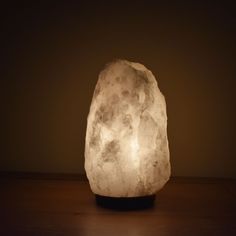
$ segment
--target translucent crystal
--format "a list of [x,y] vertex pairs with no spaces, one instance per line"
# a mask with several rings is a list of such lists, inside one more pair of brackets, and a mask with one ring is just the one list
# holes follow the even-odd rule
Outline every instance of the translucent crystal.
[[169,178],[170,174],[169,152],[167,134],[167,120],[165,99],[159,89],[155,78],[151,71],[141,64],[131,62],[124,60],[117,60],[107,65],[100,75],[94,93],[87,122],[87,126],[85,150],[85,169],[92,191],[96,194],[113,197],[126,197],[145,196],[154,194],[163,187]]

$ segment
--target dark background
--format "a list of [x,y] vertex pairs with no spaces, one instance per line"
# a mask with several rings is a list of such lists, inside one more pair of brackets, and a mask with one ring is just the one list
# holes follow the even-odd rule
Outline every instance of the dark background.
[[168,132],[170,147],[172,171],[172,176],[229,177],[236,178],[235,112],[236,98],[235,89],[236,15],[233,1],[113,1],[79,1],[75,4],[69,1],[49,3],[34,3],[27,4],[21,1],[17,3],[11,2],[1,6],[1,77],[0,94],[1,116],[1,136],[0,171],[18,171],[68,173],[84,173],[84,143],[86,128],[86,121],[93,92],[99,73],[106,63],[116,58],[120,58],[142,63],[153,72],[157,79],[161,90],[166,97],[168,116]]

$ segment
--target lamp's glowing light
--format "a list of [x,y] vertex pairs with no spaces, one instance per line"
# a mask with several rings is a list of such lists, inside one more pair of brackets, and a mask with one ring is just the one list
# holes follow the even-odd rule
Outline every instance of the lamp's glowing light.
[[131,149],[130,153],[132,158],[134,167],[137,168],[139,165],[140,164],[139,159],[138,150],[139,152],[139,146],[137,136],[134,136],[131,140],[130,144],[131,148]]
[[169,153],[167,135],[167,121],[165,100],[158,87],[155,78],[151,72],[142,65],[138,63],[134,63],[122,60],[118,60],[110,64],[101,72],[95,89],[91,106],[88,118],[86,138],[85,155],[85,167],[92,191],[96,194],[114,197],[130,197],[147,195],[151,195],[164,186],[170,175]]

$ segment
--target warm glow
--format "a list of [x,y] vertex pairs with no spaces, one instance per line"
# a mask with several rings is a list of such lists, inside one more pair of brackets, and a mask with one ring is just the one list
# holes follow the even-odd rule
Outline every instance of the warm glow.
[[[133,163],[135,168],[139,166],[140,162],[139,164],[139,154],[138,156],[139,147],[137,135],[135,135],[131,140],[130,145],[131,147],[130,154],[132,158]],[[131,164],[132,166],[132,163]]]
[[85,167],[92,191],[96,194],[115,197],[127,197],[151,195],[163,187],[169,178],[170,172],[169,153],[167,135],[167,120],[165,99],[158,87],[155,78],[151,72],[142,65],[138,63],[134,63],[123,60],[119,60],[110,64],[100,73],[93,97],[88,118],[86,138],[85,155]]

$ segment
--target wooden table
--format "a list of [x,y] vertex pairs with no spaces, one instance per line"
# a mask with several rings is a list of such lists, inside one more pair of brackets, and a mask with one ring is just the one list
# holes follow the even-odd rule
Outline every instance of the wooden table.
[[94,196],[91,192],[87,181],[71,180],[50,180],[11,178],[3,178],[0,182],[1,192],[0,215],[0,235],[4,236],[11,235],[25,235],[83,235],[89,236],[98,235],[110,235],[115,236],[130,235],[128,236],[156,235],[160,236],[165,235],[206,235],[210,236],[221,235],[236,235],[236,186],[235,181],[231,180],[181,178],[171,179],[165,187],[157,195],[154,207],[149,209],[136,211],[120,211],[102,208],[96,205]]

